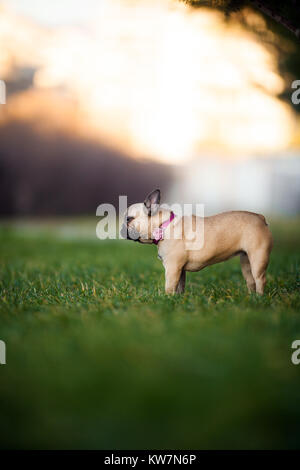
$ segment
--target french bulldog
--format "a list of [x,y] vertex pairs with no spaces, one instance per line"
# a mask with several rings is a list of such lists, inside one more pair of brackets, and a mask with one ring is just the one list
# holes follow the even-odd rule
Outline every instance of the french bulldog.
[[158,248],[158,256],[162,261],[165,271],[165,294],[183,293],[185,289],[186,271],[197,272],[210,265],[225,261],[239,254],[242,272],[247,284],[248,291],[263,295],[266,279],[266,271],[273,244],[271,232],[263,215],[245,211],[230,211],[207,217],[187,216],[177,216],[171,211],[160,206],[160,190],[156,189],[149,194],[143,203],[133,204],[127,209],[121,231],[121,237],[145,244],[155,244]]

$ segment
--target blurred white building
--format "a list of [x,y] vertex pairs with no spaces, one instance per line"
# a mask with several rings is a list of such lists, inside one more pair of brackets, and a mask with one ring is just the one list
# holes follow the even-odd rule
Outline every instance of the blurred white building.
[[193,203],[203,203],[205,207],[205,214],[209,215],[226,210],[246,210],[268,214],[289,215],[300,213],[300,153],[285,155],[277,155],[271,158],[254,158],[236,161],[231,161],[214,158],[199,158],[182,167],[175,167],[175,181],[167,198],[168,202]]

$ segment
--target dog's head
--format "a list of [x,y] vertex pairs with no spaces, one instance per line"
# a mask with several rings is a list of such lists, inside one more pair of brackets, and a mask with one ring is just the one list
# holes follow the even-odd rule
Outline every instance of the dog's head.
[[122,238],[125,238],[142,243],[152,243],[152,232],[160,226],[164,219],[169,218],[170,211],[160,208],[160,190],[156,189],[147,196],[144,202],[131,205],[126,212],[121,231]]

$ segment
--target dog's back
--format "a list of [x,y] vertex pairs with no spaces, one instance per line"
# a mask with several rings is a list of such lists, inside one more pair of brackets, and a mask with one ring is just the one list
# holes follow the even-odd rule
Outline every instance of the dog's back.
[[[193,249],[189,241],[189,263],[187,263],[187,269],[198,270],[201,266],[205,266],[227,260],[228,259],[243,252],[250,253],[262,250],[269,254],[272,247],[272,236],[264,216],[260,214],[244,211],[230,211],[207,217],[201,219],[203,230],[203,243],[201,249]],[[191,225],[196,226],[196,221]]]

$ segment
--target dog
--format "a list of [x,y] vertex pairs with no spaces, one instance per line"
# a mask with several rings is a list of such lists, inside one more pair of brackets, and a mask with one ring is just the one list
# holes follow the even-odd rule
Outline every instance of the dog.
[[239,254],[241,265],[242,273],[247,285],[249,293],[254,292],[263,295],[266,281],[266,272],[273,243],[272,236],[267,223],[263,215],[245,211],[230,211],[207,217],[198,217],[194,215],[178,217],[171,211],[160,206],[161,191],[157,189],[149,194],[143,203],[133,204],[127,209],[121,231],[121,237],[145,244],[156,244],[158,248],[158,256],[162,261],[165,271],[165,294],[182,294],[185,289],[186,271],[197,272],[210,265],[225,261]]

